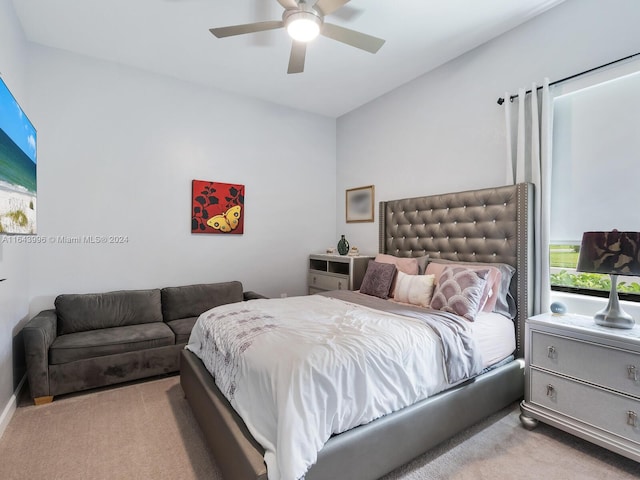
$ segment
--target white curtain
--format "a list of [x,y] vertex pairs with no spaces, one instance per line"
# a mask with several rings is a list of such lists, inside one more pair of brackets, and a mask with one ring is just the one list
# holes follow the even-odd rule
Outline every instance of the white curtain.
[[533,289],[530,293],[534,300],[534,314],[548,312],[550,301],[549,239],[550,223],[551,171],[553,103],[550,95],[549,82],[546,78],[540,91],[535,83],[531,86],[531,93],[527,95],[524,88],[518,91],[517,101],[509,102],[510,94],[505,92],[506,148],[507,146],[506,184],[529,182],[534,184],[534,230]]

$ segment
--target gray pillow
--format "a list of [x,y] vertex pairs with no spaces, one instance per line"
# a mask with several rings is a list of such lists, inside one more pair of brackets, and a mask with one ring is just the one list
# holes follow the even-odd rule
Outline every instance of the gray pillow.
[[393,281],[396,273],[396,265],[377,262],[370,260],[360,288],[360,293],[362,293],[378,297],[384,299],[388,299]]
[[462,267],[448,266],[444,268],[435,291],[431,300],[430,308],[440,310],[456,314],[465,318],[470,321],[474,321],[479,309],[489,270],[472,270]]
[[419,272],[417,272],[421,275],[425,274],[425,272],[427,265],[429,261],[429,256],[428,254],[420,257],[415,257],[418,262]]

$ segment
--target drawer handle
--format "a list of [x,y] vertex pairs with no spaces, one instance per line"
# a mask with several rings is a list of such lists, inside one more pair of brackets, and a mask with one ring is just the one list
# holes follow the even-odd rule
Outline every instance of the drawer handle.
[[633,411],[628,411],[627,414],[627,424],[633,427],[636,427],[637,421],[637,414]]
[[342,288],[342,283],[340,280],[338,283],[338,289],[341,290]]
[[636,382],[638,381],[638,373],[636,367],[633,365],[628,365],[627,369],[628,371],[628,378]]
[[551,398],[554,398],[555,396],[555,389],[553,385],[549,384],[548,384],[546,388],[546,395]]
[[555,347],[553,346],[549,346],[547,347],[548,353],[548,358],[549,358],[553,359],[556,355],[557,352]]
[[316,284],[317,279],[314,275],[313,280],[313,284]]

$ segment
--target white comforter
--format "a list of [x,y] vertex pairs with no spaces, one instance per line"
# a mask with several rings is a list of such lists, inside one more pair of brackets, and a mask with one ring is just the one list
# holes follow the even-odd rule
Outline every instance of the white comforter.
[[301,478],[317,458],[317,454],[331,435],[342,432],[414,403],[446,388],[448,384],[443,364],[441,342],[429,326],[419,320],[389,314],[339,300],[316,295],[281,299],[257,300],[217,307],[202,314],[193,329],[187,348],[198,356],[215,379],[217,385],[243,419],[252,435],[265,449],[265,460],[270,480],[295,480]]

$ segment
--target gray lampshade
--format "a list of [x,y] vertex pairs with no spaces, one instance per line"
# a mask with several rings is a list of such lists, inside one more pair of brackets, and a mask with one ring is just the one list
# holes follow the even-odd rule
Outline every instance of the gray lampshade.
[[582,240],[579,258],[576,271],[583,272],[631,276],[640,276],[640,232],[621,232],[615,230],[607,232],[584,232]]

